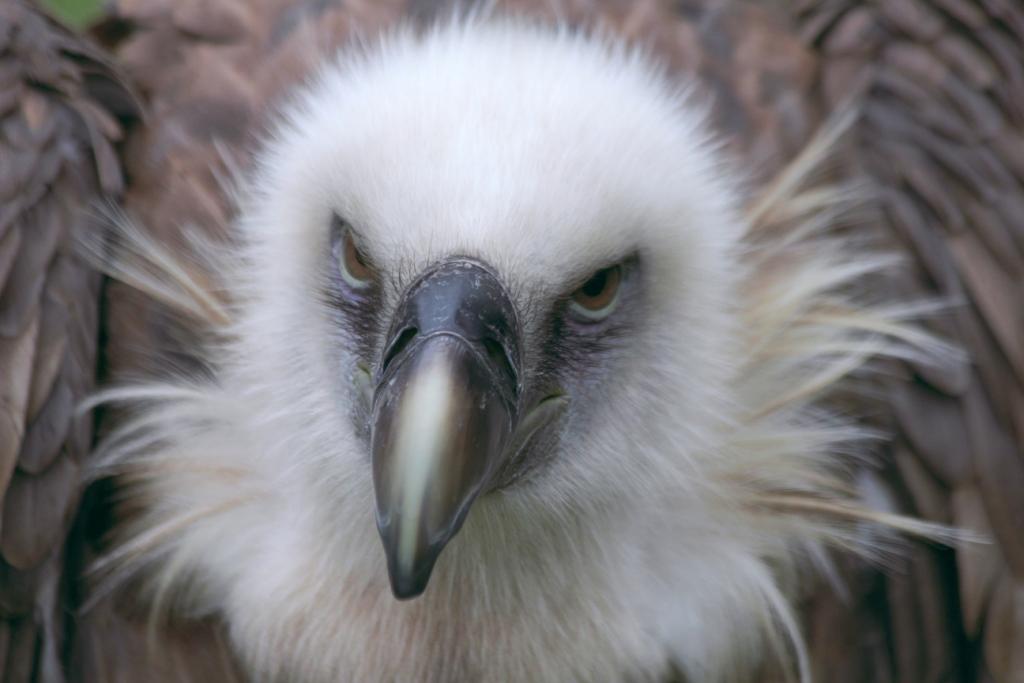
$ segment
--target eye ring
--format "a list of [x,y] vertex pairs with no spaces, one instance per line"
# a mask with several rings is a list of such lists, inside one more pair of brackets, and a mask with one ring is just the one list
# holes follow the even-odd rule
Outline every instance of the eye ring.
[[617,264],[597,271],[571,295],[570,307],[574,314],[588,322],[598,322],[605,319],[614,311],[618,304],[623,274],[621,265]]
[[365,290],[372,285],[374,278],[374,270],[356,244],[349,223],[338,217],[334,217],[333,224],[332,247],[341,277],[348,286],[356,290]]

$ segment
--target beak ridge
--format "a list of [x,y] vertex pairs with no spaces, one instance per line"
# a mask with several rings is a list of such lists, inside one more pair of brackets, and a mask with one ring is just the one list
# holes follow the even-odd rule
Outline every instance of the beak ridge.
[[495,277],[480,265],[460,261],[446,268],[444,264],[414,284],[401,304],[381,369],[373,402],[371,444],[378,528],[386,553],[392,589],[398,599],[414,598],[424,591],[439,553],[460,529],[473,502],[489,486],[502,461],[516,422],[518,353],[508,339],[517,341],[510,301]]

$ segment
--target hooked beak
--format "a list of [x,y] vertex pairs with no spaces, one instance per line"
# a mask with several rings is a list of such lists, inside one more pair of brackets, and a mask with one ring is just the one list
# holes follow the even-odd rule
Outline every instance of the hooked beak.
[[513,304],[497,278],[486,267],[464,258],[445,262],[422,275],[406,293],[398,306],[378,372],[373,399],[371,444],[378,530],[384,545],[393,593],[399,599],[410,599],[423,593],[438,555],[462,525],[473,501],[491,486],[507,455],[510,438],[517,428],[521,370],[519,336]]

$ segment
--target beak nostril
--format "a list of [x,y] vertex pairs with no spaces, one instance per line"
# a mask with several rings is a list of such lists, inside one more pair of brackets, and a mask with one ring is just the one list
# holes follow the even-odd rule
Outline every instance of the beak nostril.
[[495,339],[489,337],[485,337],[482,342],[490,359],[506,376],[510,381],[512,388],[516,387],[518,378],[512,361],[509,357],[503,345]]
[[411,326],[403,330],[395,339],[386,352],[381,367],[381,373],[385,372],[390,364],[415,337],[418,333],[418,328]]

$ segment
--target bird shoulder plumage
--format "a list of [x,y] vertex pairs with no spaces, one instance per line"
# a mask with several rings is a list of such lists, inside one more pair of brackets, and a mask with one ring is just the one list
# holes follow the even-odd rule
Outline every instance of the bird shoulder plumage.
[[76,550],[65,543],[82,496],[82,476],[92,444],[92,420],[76,414],[76,406],[93,390],[99,361],[100,275],[76,253],[75,240],[104,229],[91,210],[119,197],[125,184],[116,147],[123,137],[123,124],[137,116],[139,103],[104,51],[20,0],[0,5],[0,434],[0,498],[3,502],[0,562],[0,676],[4,681],[59,680],[63,674],[65,635],[73,630],[66,602],[80,587],[76,580]]

